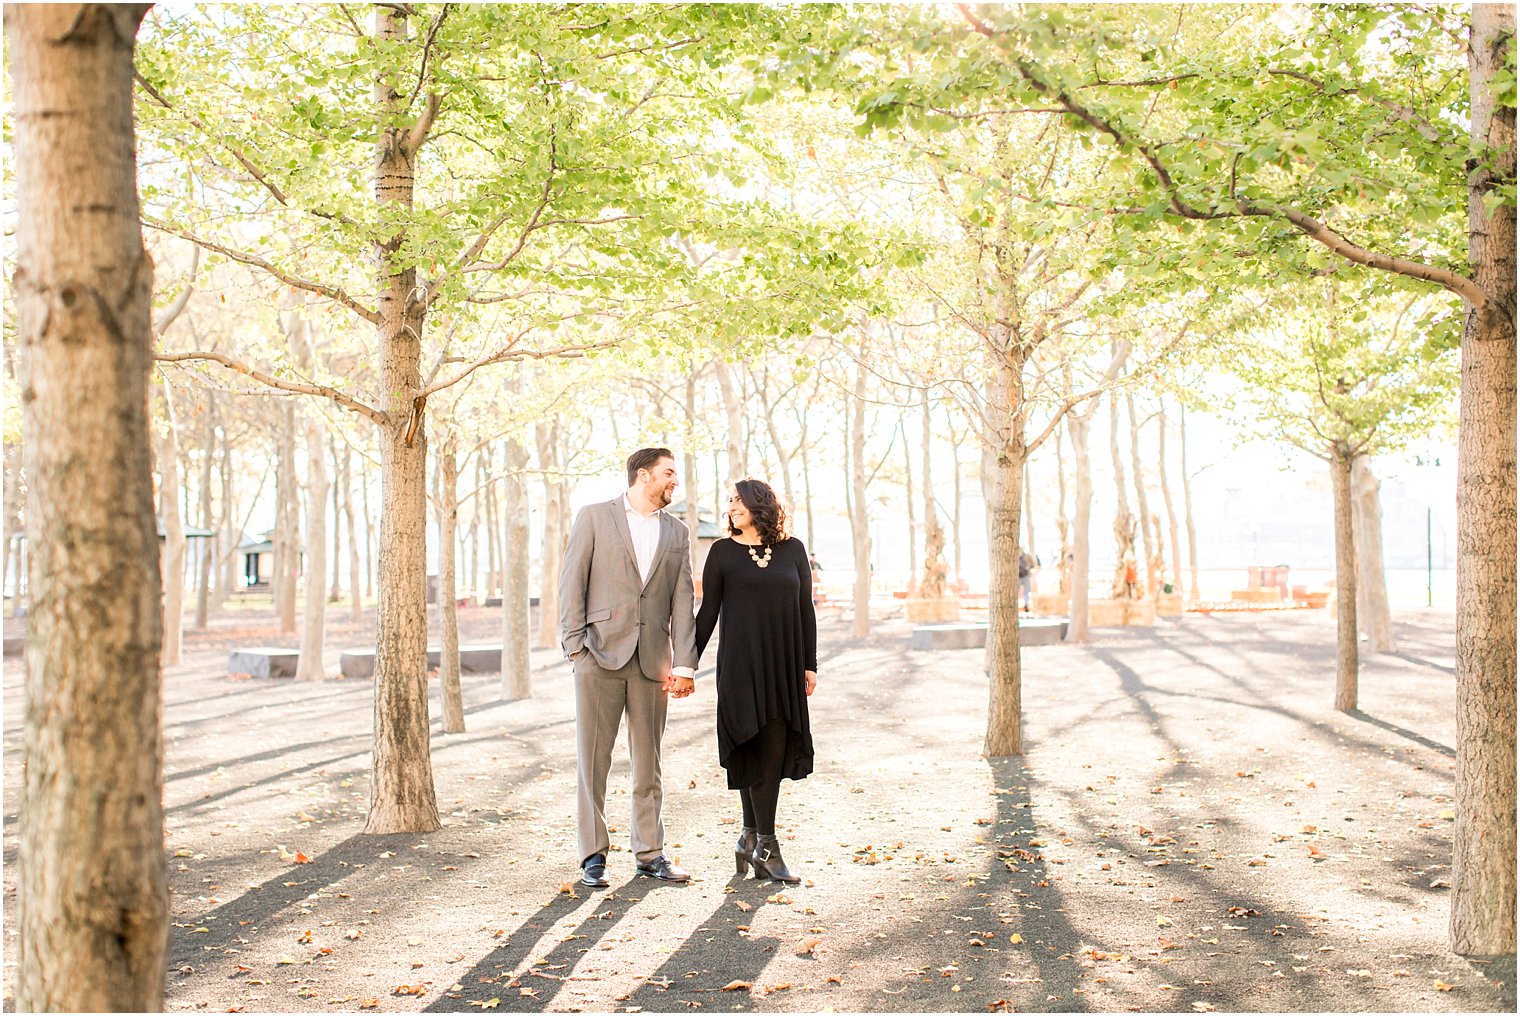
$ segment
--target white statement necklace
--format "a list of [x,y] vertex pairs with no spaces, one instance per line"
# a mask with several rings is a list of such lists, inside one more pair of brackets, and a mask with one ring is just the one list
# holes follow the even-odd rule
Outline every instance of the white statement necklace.
[[754,545],[747,545],[749,555],[758,567],[763,569],[768,567],[772,554],[772,548],[768,546],[766,547],[763,555],[757,555]]

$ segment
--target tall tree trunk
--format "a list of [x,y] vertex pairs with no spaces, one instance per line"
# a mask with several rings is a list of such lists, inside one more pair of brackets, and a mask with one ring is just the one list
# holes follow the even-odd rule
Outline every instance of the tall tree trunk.
[[341,538],[343,515],[342,495],[344,485],[341,481],[341,461],[338,456],[335,436],[329,434],[327,443],[328,451],[331,455],[334,475],[339,478],[341,482],[331,484],[333,524],[333,537],[331,551],[331,581],[328,597],[333,603],[341,600],[342,590],[340,579],[343,544]]
[[1368,638],[1368,647],[1371,652],[1392,653],[1395,647],[1385,576],[1381,527],[1380,482],[1371,471],[1367,455],[1359,453],[1352,462],[1351,489],[1356,558],[1358,563],[1357,608],[1359,622]]
[[221,576],[218,603],[223,605],[237,589],[240,563],[238,549],[242,537],[236,496],[235,467],[230,429],[223,427],[221,464],[222,518],[222,543],[218,570]]
[[545,504],[543,527],[542,564],[539,603],[539,622],[536,645],[541,648],[554,648],[560,646],[558,584],[564,546],[567,541],[565,520],[559,510],[560,499],[558,492],[560,463],[558,454],[559,423],[557,419],[548,424],[536,423],[535,430],[540,468],[542,472]]
[[1116,599],[1128,598],[1133,591],[1127,579],[1129,569],[1136,566],[1135,555],[1135,522],[1129,507],[1126,476],[1121,451],[1119,424],[1119,395],[1115,392],[1110,394],[1110,448],[1116,492],[1116,510],[1113,529],[1116,546],[1116,570],[1112,585],[1112,596]]
[[363,608],[361,587],[359,545],[356,532],[352,474],[352,448],[345,443],[343,461],[344,509],[346,518],[348,539],[348,564],[350,579],[350,603],[351,619],[356,622],[361,621],[363,617]]
[[1071,523],[1067,513],[1067,494],[1066,463],[1064,447],[1064,430],[1058,426],[1055,431],[1058,492],[1057,520],[1059,556],[1057,564],[1059,574],[1058,593],[1068,604],[1071,588],[1071,557],[1070,535]]
[[369,500],[370,486],[367,473],[367,458],[360,456],[360,482],[359,486],[364,524],[364,547],[365,597],[370,600],[375,598],[374,580],[377,569],[377,563],[373,545],[374,528]]
[[502,598],[503,624],[502,697],[506,702],[531,697],[530,628],[530,532],[529,503],[526,473],[529,463],[529,452],[515,436],[507,441],[505,459],[506,471],[503,504],[505,530],[503,539],[504,577]]
[[1019,637],[1019,603],[1020,583],[1018,569],[1022,484],[1026,455],[1023,430],[1023,348],[1018,335],[1010,334],[1006,325],[997,326],[1003,333],[988,353],[984,404],[988,418],[985,445],[983,485],[988,517],[989,602],[985,666],[989,682],[989,701],[983,753],[993,757],[1022,755],[1021,660]]
[[295,437],[296,421],[294,404],[287,400],[284,406],[280,438],[276,525],[274,545],[275,584],[273,589],[277,623],[281,634],[296,632],[296,593],[301,564],[300,516],[295,458]]
[[435,505],[438,516],[440,557],[438,582],[441,625],[440,679],[443,703],[443,731],[448,734],[465,732],[465,724],[461,685],[457,601],[455,545],[457,533],[458,499],[458,466],[455,439],[450,433],[441,443],[435,468],[436,485]]
[[19,602],[21,585],[18,566],[19,560],[13,564],[12,560],[20,543],[16,538],[21,525],[19,508],[20,494],[20,445],[15,443],[6,443],[3,447],[4,478],[3,483],[3,509],[0,514],[3,519],[3,533],[0,537],[0,548],[3,548],[4,568],[0,576],[0,584],[9,584],[14,577],[15,594],[12,604]]
[[1071,411],[1066,418],[1068,436],[1071,440],[1074,477],[1072,539],[1069,617],[1066,641],[1076,643],[1086,642],[1089,636],[1090,558],[1091,539],[1090,532],[1093,489],[1089,441],[1092,420],[1099,404],[1095,399],[1085,411]]
[[160,477],[159,510],[164,531],[162,543],[162,580],[164,595],[164,624],[162,662],[165,667],[180,663],[181,656],[185,586],[184,582],[186,539],[180,507],[180,486],[178,423],[171,389],[166,380],[161,387],[164,400],[166,417],[159,450],[158,464]]
[[1357,564],[1352,522],[1351,489],[1351,451],[1343,441],[1332,442],[1330,453],[1334,507],[1334,533],[1336,557],[1337,618],[1337,654],[1335,708],[1341,711],[1351,711],[1357,709],[1359,660],[1356,594],[1357,583],[1356,574]]
[[696,395],[696,372],[688,372],[685,383],[683,430],[683,478],[686,483],[684,521],[690,535],[689,545],[694,573],[700,575],[701,571],[697,564],[698,542],[698,528],[700,523],[698,461],[695,449]]
[[[202,458],[199,488],[201,526],[209,533],[216,533],[216,522],[213,512],[213,478],[216,455],[217,404],[214,392],[208,392],[205,436],[202,445]],[[194,626],[198,630],[204,630],[208,626],[213,578],[214,553],[210,537],[204,537],[197,541],[198,582]]]
[[[413,394],[421,389],[420,357],[426,307],[412,297],[418,291],[416,267],[393,268],[391,258],[404,255],[406,236],[400,234],[376,243],[378,306],[377,346],[382,352],[380,391],[386,393],[386,422],[380,427],[382,487],[374,709],[374,741],[370,807],[366,833],[427,832],[440,826],[431,765],[427,658],[425,465],[426,451],[425,400]],[[382,126],[377,145],[375,191],[377,203],[411,212],[414,192],[414,161],[420,141],[397,123],[404,116],[400,99],[383,77],[376,79],[375,96]],[[375,36],[392,45],[407,37],[406,16],[395,8],[375,7]]]
[[16,250],[14,284],[23,467],[30,490],[26,516],[32,605],[25,648],[25,753],[18,856],[19,948],[14,991],[17,1011],[162,1011],[169,912],[162,804],[161,673],[162,602],[150,459],[151,263],[141,243],[133,131],[133,45],[146,5],[8,5],[4,19],[14,127]]
[[1179,408],[1179,437],[1180,465],[1184,506],[1184,523],[1187,536],[1189,573],[1189,600],[1194,603],[1200,602],[1199,564],[1196,529],[1191,492],[1191,477],[1187,463],[1186,406]]
[[746,477],[748,467],[744,457],[743,405],[732,379],[731,372],[727,363],[720,358],[714,361],[714,367],[724,402],[727,425],[726,436],[728,460],[728,468],[725,489],[719,492],[720,501],[725,497],[727,489],[738,480]]
[[1182,589],[1182,558],[1178,519],[1175,509],[1168,478],[1167,465],[1167,439],[1168,421],[1163,400],[1158,413],[1159,444],[1158,459],[1158,477],[1168,524],[1172,563],[1171,580],[1174,593],[1180,594]]
[[855,574],[853,595],[854,609],[851,632],[854,637],[867,637],[870,632],[870,601],[872,580],[870,523],[867,501],[867,479],[865,463],[865,419],[866,367],[858,361],[849,418],[850,514]]
[[327,594],[327,563],[326,518],[330,484],[326,469],[327,446],[322,428],[313,414],[306,414],[304,425],[307,457],[305,571],[302,629],[296,680],[321,680],[326,676],[323,659]]
[[919,596],[930,601],[944,597],[946,570],[944,559],[944,532],[937,515],[932,478],[932,424],[931,407],[926,388],[922,398],[922,420],[921,451],[923,462],[922,484],[924,495],[925,552],[923,578],[919,586]]
[[917,546],[917,524],[914,492],[912,458],[912,443],[908,436],[906,417],[899,417],[898,429],[903,439],[903,453],[905,496],[904,504],[907,515],[907,536],[906,547],[908,555],[908,581],[909,595],[913,595],[917,585],[918,573]]
[[951,428],[952,436],[956,438],[952,443],[952,494],[953,502],[951,526],[951,535],[953,550],[953,565],[957,583],[964,583],[963,563],[962,492],[961,462],[959,452],[961,444],[952,422]]
[[1141,449],[1141,428],[1136,412],[1133,390],[1126,391],[1126,407],[1129,419],[1131,454],[1136,494],[1136,504],[1145,562],[1145,580],[1144,593],[1147,598],[1154,598],[1159,591],[1161,583],[1160,547],[1153,537],[1152,520],[1144,477]]
[[809,450],[811,443],[805,435],[799,450],[804,498],[804,508],[807,538],[807,546],[811,551],[815,546],[814,519]]
[[1462,339],[1462,375],[1458,451],[1457,678],[1457,798],[1450,928],[1452,950],[1460,954],[1513,953],[1516,939],[1516,216],[1513,199],[1485,203],[1505,185],[1514,186],[1516,161],[1516,110],[1498,101],[1499,89],[1515,56],[1515,12],[1511,4],[1473,4],[1470,48],[1471,134],[1477,149],[1495,153],[1492,165],[1477,159],[1469,176],[1470,262],[1486,302],[1468,312]]

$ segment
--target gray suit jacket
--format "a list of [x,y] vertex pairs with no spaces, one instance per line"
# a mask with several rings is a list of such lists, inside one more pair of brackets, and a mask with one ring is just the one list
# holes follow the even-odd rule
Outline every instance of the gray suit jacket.
[[559,580],[561,645],[568,658],[584,648],[602,669],[619,670],[636,654],[644,677],[662,681],[673,665],[696,668],[693,582],[690,563],[689,532],[683,523],[662,510],[660,538],[647,582],[641,581],[621,496],[611,501],[592,505],[582,510],[574,521]]

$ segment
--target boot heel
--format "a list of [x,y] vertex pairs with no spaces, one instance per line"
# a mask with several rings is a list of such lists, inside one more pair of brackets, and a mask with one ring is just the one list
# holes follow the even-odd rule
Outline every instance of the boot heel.
[[740,837],[735,846],[736,876],[747,876],[752,862],[751,856],[757,837],[756,829],[749,827],[742,827]]

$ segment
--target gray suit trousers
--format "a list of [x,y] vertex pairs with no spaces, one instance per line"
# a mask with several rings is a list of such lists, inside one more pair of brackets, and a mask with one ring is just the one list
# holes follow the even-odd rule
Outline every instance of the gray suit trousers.
[[652,860],[663,854],[664,830],[662,815],[661,742],[667,719],[668,698],[661,682],[650,680],[643,675],[637,653],[617,671],[600,668],[588,651],[574,661],[577,744],[577,834],[580,859],[610,850],[610,840],[605,814],[606,787],[612,752],[623,715],[627,713],[632,782],[631,848],[639,862]]

